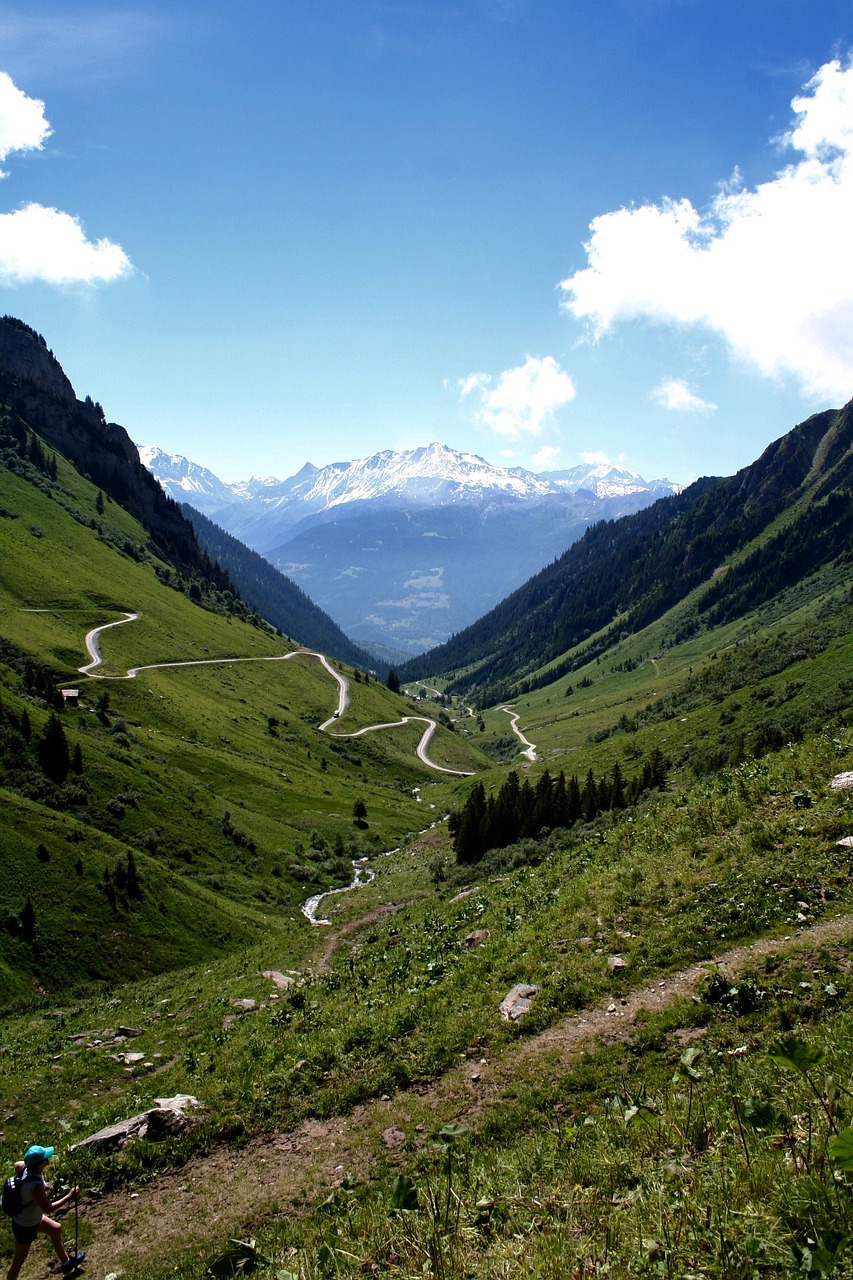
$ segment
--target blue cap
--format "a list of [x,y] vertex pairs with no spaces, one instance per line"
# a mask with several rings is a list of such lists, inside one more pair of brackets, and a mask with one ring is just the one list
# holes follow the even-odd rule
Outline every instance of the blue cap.
[[49,1159],[53,1156],[55,1147],[44,1147],[40,1145],[31,1145],[24,1155],[24,1162],[28,1168],[34,1167]]

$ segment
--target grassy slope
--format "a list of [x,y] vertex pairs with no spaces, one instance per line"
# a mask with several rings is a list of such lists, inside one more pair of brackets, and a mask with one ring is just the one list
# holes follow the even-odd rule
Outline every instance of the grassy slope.
[[[294,646],[264,630],[205,611],[159,581],[150,555],[140,562],[118,551],[68,512],[97,520],[96,490],[61,459],[54,498],[0,467],[0,506],[9,514],[0,520],[0,634],[57,671],[57,679],[82,688],[81,706],[62,713],[66,737],[82,749],[88,800],[61,815],[10,794],[3,796],[5,861],[0,886],[0,911],[19,915],[28,894],[35,909],[39,934],[36,947],[22,946],[6,929],[0,935],[0,963],[5,1001],[32,992],[31,977],[49,991],[97,978],[108,982],[208,955],[287,924],[308,891],[349,879],[349,858],[365,849],[395,845],[421,818],[411,788],[431,776],[415,759],[416,727],[341,743],[316,732],[336,704],[337,688],[317,660],[300,654],[287,660],[142,672],[136,680],[87,680],[75,671],[87,659],[82,638],[89,628],[136,610],[140,618],[102,636],[103,672],[118,675],[141,663],[226,657],[273,657],[292,651]],[[380,685],[351,682],[351,706],[337,731],[400,718],[405,705]],[[135,850],[145,893],[141,903],[120,903],[117,917],[100,887],[101,876],[129,849]],[[3,703],[12,715],[27,711],[37,740],[49,712],[24,694],[17,674],[0,670]],[[121,508],[108,502],[102,521],[119,539],[144,548],[145,534]],[[477,757],[443,730],[436,742],[436,757],[460,755],[471,768]],[[369,827],[361,833],[352,826],[353,803],[361,797],[367,803]],[[105,690],[111,702],[107,716],[94,715],[92,703]],[[248,838],[241,844],[222,827],[226,810],[234,828]],[[35,857],[39,843],[49,848],[49,865]],[[73,870],[80,855],[86,868],[81,878]],[[91,945],[100,934],[114,941]]]
[[[388,843],[458,803],[471,784],[419,771],[411,756],[420,725],[333,744],[310,727],[330,709],[329,679],[306,657],[279,664],[157,673],[109,687],[116,707],[130,724],[131,751],[114,750],[99,719],[82,710],[65,721],[80,734],[92,770],[136,772],[147,809],[137,821],[162,819],[165,858],[205,894],[214,875],[232,903],[280,883],[280,901],[253,900],[272,927],[264,940],[241,953],[65,1006],[59,1019],[21,1013],[5,1020],[0,1087],[16,1118],[6,1129],[14,1147],[36,1133],[38,1123],[67,1125],[70,1140],[160,1094],[181,1090],[203,1097],[206,1117],[190,1146],[275,1128],[439,1075],[472,1045],[489,1056],[576,1009],[628,990],[733,941],[787,930],[853,906],[849,858],[836,842],[853,831],[852,794],[828,791],[829,777],[853,766],[849,728],[849,584],[825,572],[741,621],[679,641],[693,600],[595,662],[514,704],[545,762],[525,768],[533,780],[543,768],[603,772],[618,758],[626,774],[651,746],[662,744],[676,770],[670,791],[629,815],[508,851],[476,868],[478,890],[461,900],[442,829],[376,863],[375,884],[335,903],[340,924],[383,905],[401,908],[341,946],[328,973],[309,962],[311,941],[288,914],[290,883],[264,876],[275,835],[314,826],[332,834],[360,791]],[[565,1258],[595,1275],[607,1261],[613,1274],[784,1275],[791,1248],[832,1221],[820,1206],[790,1209],[800,1190],[761,1134],[742,1160],[727,1068],[711,1064],[702,1105],[710,1121],[707,1138],[687,1122],[688,1085],[668,1086],[681,1051],[664,1017],[626,1046],[519,1078],[515,1097],[483,1115],[464,1192],[465,1237],[451,1233],[440,1247],[450,1275],[565,1274]],[[299,1276],[351,1275],[374,1262],[400,1277],[420,1268],[430,1249],[430,1215],[424,1212],[399,1232],[385,1217],[391,1177],[380,1170],[375,1182],[294,1224],[267,1227],[264,1242],[272,1252],[296,1245]],[[833,1041],[839,1066],[853,1053],[850,988],[835,956],[778,980],[772,1002],[758,1004],[748,1031],[756,1045],[804,1021],[810,1037]],[[781,751],[704,776],[708,753],[740,733],[748,744],[767,719],[818,711],[823,731]],[[125,1156],[66,1162],[68,1171],[107,1187],[186,1156],[188,1145],[128,1148]],[[178,643],[198,656],[224,628],[236,652],[259,652],[270,638],[207,616],[171,592]],[[120,1021],[148,1027],[139,1045],[155,1065],[129,1072],[107,1052],[76,1048],[70,1034],[108,1030]],[[495,708],[484,713],[485,730],[456,706],[458,732],[433,754],[446,763],[477,760],[474,749],[508,735],[508,716]],[[410,709],[378,686],[352,684],[353,707],[335,731]],[[13,623],[47,656],[75,630],[59,615],[19,615]],[[498,999],[516,981],[535,981],[543,990],[528,1019],[510,1028],[494,1014]],[[226,802],[239,824],[259,837],[259,863],[235,857],[217,826]],[[628,1104],[649,1094],[662,1116],[653,1143],[623,1121]],[[294,967],[303,977],[295,992],[275,1003],[257,973],[266,967]],[[116,670],[139,660],[130,625],[107,634],[103,649]],[[758,1198],[764,1265],[754,1270],[755,1233],[744,1229],[732,1207]],[[770,1067],[757,1057],[737,1079],[740,1100],[767,1090]],[[728,1015],[713,1026],[713,1052],[739,1047],[745,1031]],[[157,786],[184,799],[180,840],[155,798]],[[151,1266],[150,1276],[198,1274],[196,1257]],[[232,997],[257,997],[259,1007],[225,1028]],[[796,1080],[783,1099],[791,1116],[805,1114]],[[696,1005],[676,1018],[713,1024],[718,1015]],[[812,970],[834,974],[835,996],[821,996]],[[171,840],[192,844],[195,863],[169,857]],[[486,945],[468,951],[463,939],[475,927],[490,931]],[[484,1231],[479,1198],[499,1203],[500,1213]],[[798,656],[768,676],[768,656],[787,649]],[[31,1092],[18,1084],[22,1062],[38,1063]],[[605,962],[617,950],[629,964],[616,978]],[[49,1115],[34,1101],[40,1085],[53,1091]],[[499,785],[507,768],[496,764],[477,776]],[[152,655],[163,634],[150,624],[145,642]],[[282,722],[271,740],[265,717],[274,712]],[[619,1093],[621,1122],[605,1100]]]

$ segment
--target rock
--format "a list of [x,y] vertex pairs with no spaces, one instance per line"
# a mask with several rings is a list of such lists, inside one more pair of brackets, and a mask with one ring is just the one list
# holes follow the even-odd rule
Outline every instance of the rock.
[[158,1107],[184,1111],[190,1108],[197,1110],[203,1109],[203,1104],[193,1095],[180,1094],[167,1098],[155,1098],[154,1100]]
[[185,1115],[183,1111],[168,1107],[153,1108],[148,1114],[147,1128],[144,1136],[151,1141],[161,1141],[168,1137],[177,1135],[184,1132],[193,1122],[193,1118]]
[[132,1038],[137,1037],[143,1034],[143,1030],[120,1025],[116,1030],[116,1035],[125,1037],[126,1038]]
[[390,1151],[398,1150],[406,1143],[406,1137],[404,1133],[395,1127],[389,1127],[384,1130],[381,1136],[384,1144]]
[[535,985],[522,983],[513,987],[504,998],[499,1007],[500,1014],[503,1019],[515,1021],[529,1011],[533,1000],[541,989]]
[[145,1060],[145,1054],[138,1052],[127,1052],[114,1055],[117,1059],[121,1061],[126,1065],[134,1065]]
[[489,939],[491,935],[489,930],[485,929],[479,929],[473,931],[464,938],[463,945],[466,949],[476,949]]
[[184,1114],[188,1107],[200,1109],[202,1105],[193,1095],[178,1094],[171,1098],[155,1098],[155,1107],[100,1130],[71,1148],[86,1147],[109,1150],[123,1146],[130,1138],[143,1137],[156,1141],[184,1131],[194,1122],[193,1118]]
[[848,836],[842,838],[836,842],[838,847],[849,848],[853,848],[853,836]]
[[261,972],[261,976],[270,981],[279,989],[285,989],[294,984],[294,979],[277,970],[266,970]]
[[232,998],[230,1001],[232,1008],[241,1011],[249,1011],[256,1008],[257,1002],[254,998],[247,997],[245,998]]
[[611,972],[616,972],[628,967],[627,963],[621,955],[616,954],[609,957],[607,963]]
[[830,786],[832,790],[842,790],[853,789],[853,772],[842,772],[831,779]]
[[71,1150],[90,1147],[106,1151],[120,1147],[131,1138],[142,1134],[147,1127],[148,1112],[143,1112],[115,1124],[106,1127],[71,1147]]
[[449,900],[450,904],[454,904],[465,899],[470,896],[479,891],[479,886],[475,885],[475,886],[462,890]]

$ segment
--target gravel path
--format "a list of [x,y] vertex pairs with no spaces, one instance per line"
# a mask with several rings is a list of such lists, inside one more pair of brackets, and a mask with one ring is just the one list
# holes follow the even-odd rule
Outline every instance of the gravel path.
[[[296,1215],[322,1191],[331,1188],[347,1170],[357,1177],[368,1176],[384,1130],[394,1127],[415,1139],[417,1123],[422,1120],[427,1133],[451,1119],[472,1123],[507,1092],[519,1067],[555,1051],[568,1058],[592,1044],[626,1040],[639,1010],[658,1012],[678,999],[690,995],[705,972],[704,964],[716,963],[732,976],[766,955],[796,951],[839,940],[853,932],[853,913],[782,938],[768,938],[734,948],[613,998],[601,1002],[512,1047],[493,1061],[468,1060],[427,1087],[360,1105],[347,1115],[324,1121],[306,1120],[294,1129],[248,1143],[243,1149],[219,1148],[135,1191],[116,1193],[84,1206],[83,1213],[94,1229],[86,1272],[94,1280],[104,1280],[112,1274],[132,1279],[138,1266],[175,1256],[190,1246],[220,1247],[230,1235],[244,1234],[268,1216]],[[375,914],[345,927],[347,933],[375,918]],[[326,963],[338,939],[326,940]]]

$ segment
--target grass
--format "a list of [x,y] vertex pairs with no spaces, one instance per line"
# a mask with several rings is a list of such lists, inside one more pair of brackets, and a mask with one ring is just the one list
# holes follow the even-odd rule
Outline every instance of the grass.
[[[375,1173],[340,1182],[284,1221],[258,1216],[261,1251],[301,1280],[379,1270],[392,1276],[738,1276],[830,1273],[849,1274],[849,1173],[836,1157],[832,1130],[847,1125],[846,1082],[853,1053],[851,983],[843,949],[783,960],[708,998],[639,1021],[628,1039],[569,1060],[537,1055],[475,1119],[470,1132],[428,1136],[466,1104],[448,1072],[474,1051],[494,1062],[573,1012],[620,997],[745,939],[794,933],[853,906],[853,874],[840,839],[853,833],[853,793],[828,790],[831,775],[851,767],[849,585],[827,573],[803,583],[751,617],[708,634],[690,634],[690,603],[590,665],[513,703],[542,759],[531,765],[500,745],[511,736],[506,712],[400,698],[349,671],[351,705],[327,734],[317,732],[337,701],[333,680],[314,658],[147,671],[134,680],[83,681],[83,632],[132,608],[141,618],[103,635],[104,670],[117,675],[143,662],[283,655],[293,647],[266,629],[205,611],[157,578],[163,568],[128,515],[107,503],[104,534],[91,527],[97,492],[61,461],[53,498],[0,468],[0,542],[0,634],[83,689],[83,706],[61,714],[70,747],[80,745],[84,770],[70,791],[8,769],[0,800],[0,1089],[5,1144],[14,1152],[45,1133],[61,1135],[62,1172],[99,1191],[139,1184],[190,1158],[307,1122],[351,1113],[359,1102],[406,1095],[406,1144],[396,1157],[369,1133]],[[471,782],[425,769],[414,756],[422,723],[347,738],[365,724],[451,713],[429,747],[435,761],[499,787],[510,763],[535,781],[542,769],[630,773],[653,746],[670,757],[672,784],[633,810],[493,852],[474,868],[455,868],[443,816],[464,800]],[[97,1156],[65,1149],[106,1124],[180,1091],[203,1100],[202,1122],[184,1138]],[[369,856],[377,878],[359,891],[328,900],[332,932],[312,931],[298,911],[305,896],[349,880],[351,858]],[[27,714],[35,748],[50,714],[11,667],[0,667],[5,726]],[[790,1035],[826,1054],[810,1077],[764,1052]],[[497,1018],[499,1000],[518,981],[541,988],[529,1014],[517,1025]],[[144,1280],[200,1274],[196,1248],[150,1265]],[[140,1064],[121,1061],[120,1024],[139,1029]],[[290,970],[295,985],[279,993],[261,973]],[[142,894],[127,892],[128,854],[135,858]],[[34,938],[20,936],[26,898],[35,916]],[[779,747],[769,726],[797,725]],[[367,805],[366,826],[353,823],[356,801]],[[441,1117],[429,1106],[447,1081]],[[607,960],[618,952],[627,967],[613,974]]]

